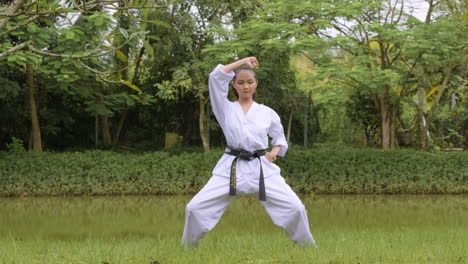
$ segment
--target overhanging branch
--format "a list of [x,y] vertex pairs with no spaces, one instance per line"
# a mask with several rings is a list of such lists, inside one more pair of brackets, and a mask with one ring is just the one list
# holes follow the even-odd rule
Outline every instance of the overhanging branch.
[[119,49],[128,44],[129,42],[132,38],[129,38],[121,45],[120,46],[104,50],[99,48],[99,46],[94,49],[93,50],[82,55],[71,55],[56,53],[44,51],[37,49],[31,45],[28,45],[28,47],[31,51],[39,54],[44,55],[55,57],[69,58],[80,59],[78,58],[97,57],[102,56]]
[[13,27],[5,31],[1,32],[0,33],[0,37],[7,35],[11,32],[33,21],[40,17],[40,15],[35,15],[29,18],[30,19],[25,20],[20,23],[19,23]]
[[31,43],[31,41],[27,41],[27,42],[22,43],[13,47],[8,50],[7,50],[2,53],[0,53],[0,58],[7,55],[15,52],[21,49],[22,49],[27,46]]

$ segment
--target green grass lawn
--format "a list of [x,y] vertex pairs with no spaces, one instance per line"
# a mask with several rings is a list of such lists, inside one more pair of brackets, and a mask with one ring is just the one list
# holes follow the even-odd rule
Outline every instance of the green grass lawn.
[[185,196],[142,196],[136,197],[55,198],[0,199],[0,263],[201,263],[468,263],[468,196],[334,196],[302,197],[308,211],[311,230],[320,248],[307,247],[303,248],[293,244],[282,230],[273,224],[255,197],[240,197],[230,206],[218,225],[202,239],[197,249],[185,249],[180,244],[183,222],[184,207],[191,197]]

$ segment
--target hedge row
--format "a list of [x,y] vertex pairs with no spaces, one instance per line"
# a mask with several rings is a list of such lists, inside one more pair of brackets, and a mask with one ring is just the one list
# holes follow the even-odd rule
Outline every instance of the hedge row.
[[[0,153],[0,196],[39,195],[115,195],[138,194],[195,194],[207,181],[215,164],[222,154],[222,150],[218,149],[208,153],[180,153],[156,152],[136,154],[105,151],[95,151],[64,153],[34,153],[14,154]],[[468,193],[468,152],[444,153],[432,153],[409,150],[398,150],[384,151],[373,149],[355,149],[347,147],[321,148],[304,149],[295,147],[290,149],[285,157],[276,162],[282,169],[282,175],[295,191],[300,193],[339,194],[453,194]]]

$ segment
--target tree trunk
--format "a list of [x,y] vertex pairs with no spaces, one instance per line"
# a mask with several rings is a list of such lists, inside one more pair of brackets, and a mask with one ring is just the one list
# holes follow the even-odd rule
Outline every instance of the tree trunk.
[[33,151],[33,137],[32,133],[30,133],[28,141],[28,149],[29,153],[31,151]]
[[[110,129],[109,125],[108,116],[106,115],[99,115],[101,129],[103,144],[106,145],[111,145],[112,142],[111,137]],[[100,102],[103,103],[104,100],[103,95],[99,95]]]
[[33,64],[26,64],[27,84],[27,91],[29,100],[29,104],[31,113],[31,119],[32,125],[31,129],[32,141],[32,150],[38,152],[42,152],[42,148],[41,135],[37,108],[34,93],[34,81]]
[[290,144],[290,140],[291,130],[292,122],[293,114],[294,110],[292,109],[290,113],[288,124],[287,133],[287,141],[288,145]]
[[391,119],[390,106],[385,96],[380,96],[380,103],[381,125],[381,145],[383,149],[388,149],[392,147],[392,135],[391,128],[392,130]]
[[308,98],[307,105],[306,114],[305,112],[304,121],[304,146],[307,146],[308,142],[308,127],[310,116],[310,102],[311,98]]
[[312,96],[312,92],[309,92],[309,96],[308,96],[306,113],[304,117],[304,147],[305,145],[306,147],[309,142],[309,136],[308,138],[309,132],[310,116],[312,113],[312,109],[311,109],[313,105]]
[[113,139],[113,145],[116,146],[119,142],[120,136],[123,126],[124,123],[128,112],[128,106],[124,111],[124,112],[119,120],[118,126],[117,127],[116,132]]
[[467,149],[468,147],[468,130],[466,127],[463,131],[463,132],[465,139],[465,149]]
[[[314,119],[312,130],[312,135],[321,135],[321,128],[319,119],[318,114],[319,109],[315,105],[312,99],[311,100],[311,113],[313,116],[313,121]],[[313,136],[312,136],[312,140],[313,140]]]
[[[130,52],[128,43],[119,49],[124,55],[127,59],[127,61],[123,61],[119,59],[116,52],[113,58],[115,67],[118,72],[120,79],[125,80],[129,80],[128,63]],[[119,142],[120,136],[128,111],[129,107],[127,106],[119,120],[117,127],[113,136],[113,140],[111,140],[109,124],[107,116],[104,126],[102,127],[107,126],[107,130],[109,130],[109,143],[106,143],[105,137],[107,137],[103,132],[103,139],[105,144],[110,144],[111,141],[115,147]],[[130,22],[129,17],[125,16],[119,16],[118,22],[118,26],[124,29],[129,30],[129,26]],[[134,76],[132,83],[135,82],[138,74],[139,64],[142,56],[143,48],[140,48],[139,56],[136,62],[136,66]],[[120,46],[125,40],[123,36],[117,35],[114,39],[113,44],[116,46]],[[119,6],[124,8],[125,4],[123,1],[119,1]],[[120,87],[124,87],[124,85],[120,85]]]
[[420,86],[418,90],[418,106],[417,110],[418,110],[417,114],[418,118],[418,145],[421,150],[427,149],[426,148],[426,142],[427,142],[425,125],[424,118],[423,106],[424,102],[424,96],[425,92],[424,87]]
[[366,146],[370,146],[371,139],[370,130],[367,126],[365,129],[366,143],[365,141]]
[[200,136],[202,141],[204,152],[210,152],[209,135],[209,131],[208,127],[206,109],[206,104],[207,106],[205,99],[201,98],[199,100],[199,118]]
[[[113,144],[114,146],[118,144],[120,139],[121,132],[123,128],[123,123],[124,125],[130,106],[129,108],[128,104],[122,115],[119,121],[114,140]],[[143,47],[142,47],[139,52],[138,58],[136,62],[135,63],[135,69],[134,74],[132,80],[133,84],[137,83],[140,66],[144,52],[145,48]],[[127,73],[124,75],[126,76],[129,74]]]
[[396,118],[397,110],[395,105],[391,110],[391,122],[390,126],[391,140],[391,147],[392,149],[397,147],[398,146],[397,141],[395,123],[396,125]]
[[209,124],[211,113],[211,106],[208,102],[208,100],[206,100],[205,103],[205,120],[206,128],[207,132],[206,132],[208,144],[209,147],[210,145],[210,128]]
[[95,115],[95,136],[94,134],[95,138],[95,147],[99,146],[98,145],[99,135],[99,120],[98,115]]
[[104,115],[99,115],[101,127],[102,137],[103,143],[106,145],[111,145],[112,142],[111,137],[110,129],[109,125],[108,116]]
[[455,69],[455,64],[452,63],[446,70],[445,75],[440,88],[434,101],[427,115],[426,125],[425,130],[426,128],[426,134],[429,129],[430,125],[432,121],[433,115],[440,102],[442,96],[444,92],[448,87],[452,74],[454,67]]

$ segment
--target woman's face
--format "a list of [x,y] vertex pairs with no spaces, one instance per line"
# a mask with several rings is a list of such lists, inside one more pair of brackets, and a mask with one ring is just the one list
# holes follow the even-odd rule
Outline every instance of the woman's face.
[[237,73],[237,74],[235,79],[233,83],[234,88],[235,88],[239,95],[239,99],[251,99],[257,87],[258,81],[256,80],[254,72],[253,72],[249,70],[242,70]]

